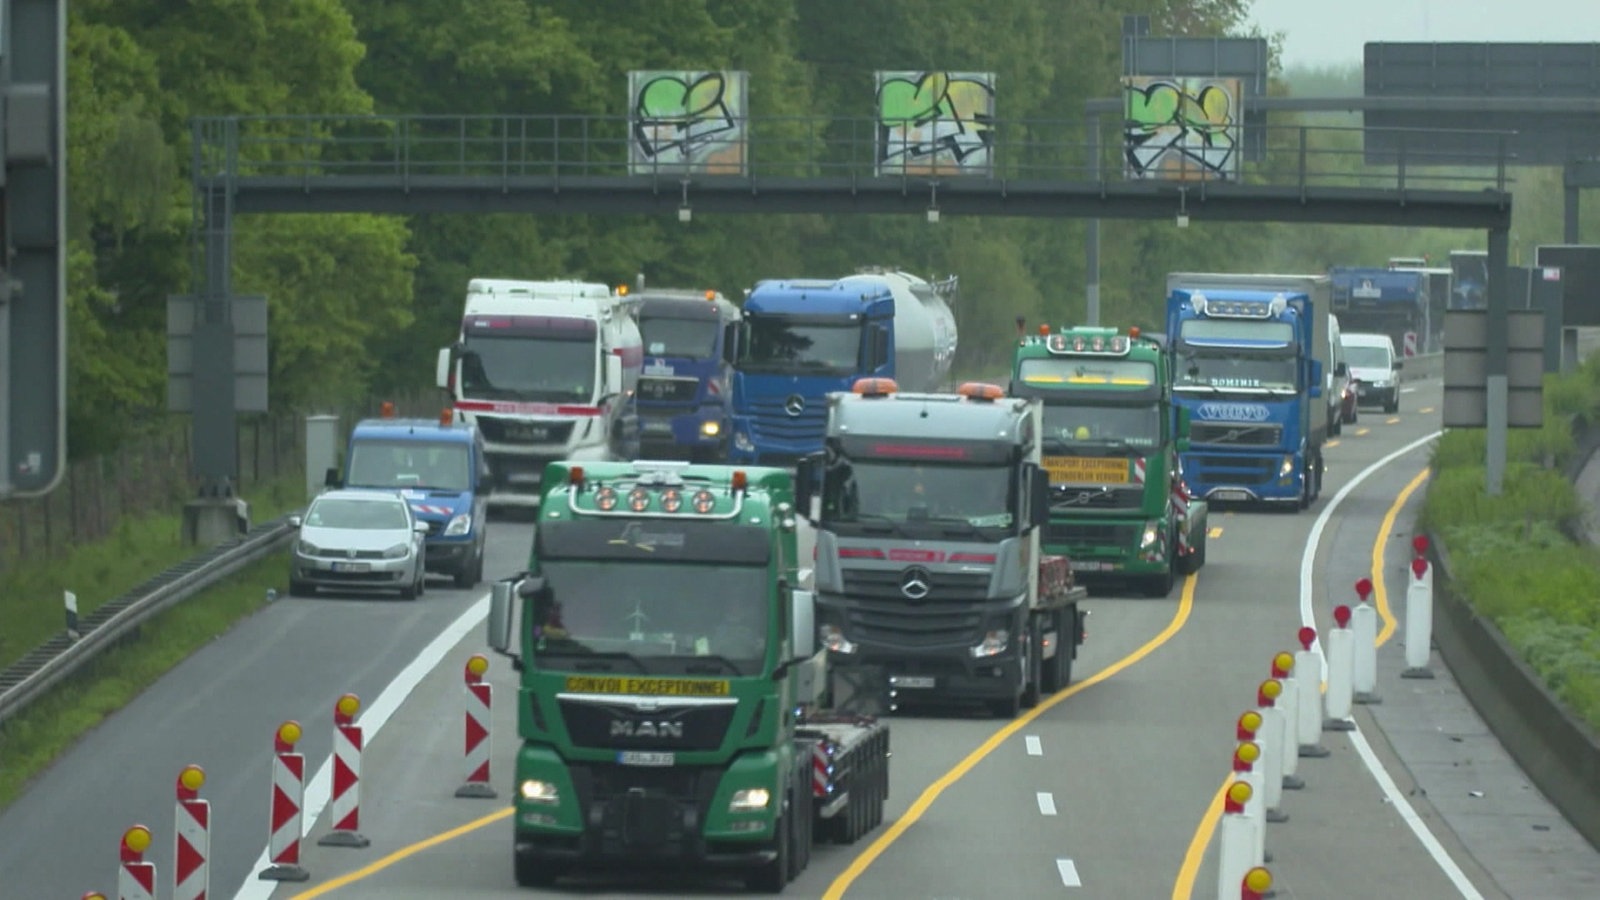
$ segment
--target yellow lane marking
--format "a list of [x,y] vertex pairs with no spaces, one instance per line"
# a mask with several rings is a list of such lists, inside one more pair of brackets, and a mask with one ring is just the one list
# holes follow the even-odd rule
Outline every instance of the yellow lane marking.
[[[1382,579],[1384,551],[1399,513],[1409,498],[1428,476],[1430,472],[1424,468],[1399,494],[1381,520],[1371,554],[1375,604],[1384,624],[1377,637],[1377,644],[1381,646],[1395,632],[1395,620],[1389,609]],[[1195,881],[1206,850],[1210,843],[1223,810],[1226,790],[1235,778],[1230,774],[1215,794],[1198,824],[1179,869],[1171,896],[1172,900],[1191,900]],[[1326,692],[1326,683],[1319,685],[1321,691]]]
[[400,849],[359,869],[333,879],[313,889],[296,895],[290,900],[311,900],[368,877],[402,860],[432,847],[449,841],[511,816],[515,808],[507,807],[496,812]]
[[1436,410],[1432,407],[1424,407],[1417,410],[1421,414],[1425,414],[1434,412]]
[[1385,424],[1391,425],[1400,423],[1401,419],[1398,417],[1391,417],[1386,420]]
[[1214,539],[1216,538],[1220,538],[1223,533],[1223,527],[1219,526],[1209,528],[1208,533],[1208,538]]
[[1370,428],[1361,428],[1356,431],[1357,436],[1364,436],[1370,433]]
[[1338,439],[1333,439],[1325,442],[1324,445],[1325,447],[1330,448],[1338,446],[1340,442]]
[[889,826],[886,831],[861,852],[831,884],[823,896],[823,900],[840,900],[846,891],[866,870],[879,857],[915,823],[921,818],[944,791],[958,781],[1008,738],[1066,699],[1111,678],[1149,655],[1169,640],[1185,625],[1192,609],[1197,575],[1186,576],[1177,610],[1166,627],[1138,649],[1090,677],[1064,689],[998,730],[967,756],[924,790],[903,815]]

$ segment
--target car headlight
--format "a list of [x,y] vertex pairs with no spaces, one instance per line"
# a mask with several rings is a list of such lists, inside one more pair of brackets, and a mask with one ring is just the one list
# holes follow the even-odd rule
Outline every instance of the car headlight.
[[981,643],[971,648],[972,657],[981,658],[997,655],[1007,648],[1009,641],[1009,632],[1005,629],[990,630]]
[[306,541],[302,540],[298,542],[296,549],[297,553],[304,556],[319,556],[321,552],[320,548]]
[[467,534],[470,531],[472,519],[470,514],[464,513],[455,516],[450,520],[443,533],[448,536],[455,536]]
[[1287,455],[1282,458],[1279,473],[1279,477],[1287,477],[1293,473],[1295,466],[1295,461],[1293,455]]
[[529,779],[522,781],[518,787],[519,794],[522,799],[530,803],[545,805],[558,805],[560,801],[559,791],[555,784],[545,781]]
[[738,790],[733,794],[729,807],[729,812],[752,812],[766,809],[770,803],[771,793],[767,788],[751,788]]
[[404,558],[409,554],[411,549],[409,544],[397,544],[385,550],[383,555],[385,559],[400,559]]
[[819,633],[820,641],[827,650],[847,654],[853,654],[857,648],[855,644],[844,637],[842,629],[834,625],[824,624],[819,627]]
[[736,433],[734,441],[736,447],[742,451],[753,451],[755,448],[753,443],[748,436],[748,435],[741,431]]
[[721,432],[721,422],[714,420],[709,420],[702,423],[700,430],[702,435],[706,437],[717,437]]
[[1159,526],[1158,522],[1152,521],[1147,523],[1141,535],[1139,550],[1149,549],[1158,543],[1160,535]]

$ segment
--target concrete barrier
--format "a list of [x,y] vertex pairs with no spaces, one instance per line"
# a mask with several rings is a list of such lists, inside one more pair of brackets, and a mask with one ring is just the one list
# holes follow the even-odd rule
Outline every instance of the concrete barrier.
[[1422,354],[1404,359],[1404,366],[1400,372],[1402,382],[1409,382],[1434,378],[1442,377],[1443,365],[1443,353]]

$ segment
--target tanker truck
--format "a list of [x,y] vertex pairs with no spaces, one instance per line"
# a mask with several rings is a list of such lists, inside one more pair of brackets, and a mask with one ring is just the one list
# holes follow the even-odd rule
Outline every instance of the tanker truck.
[[861,377],[891,377],[907,391],[933,391],[945,385],[957,343],[956,325],[950,306],[957,289],[957,278],[929,281],[902,271],[871,267],[835,280],[771,280],[760,282],[749,292],[743,310],[743,335],[733,381],[734,412],[729,458],[736,463],[788,466],[823,447],[829,393],[847,391]]

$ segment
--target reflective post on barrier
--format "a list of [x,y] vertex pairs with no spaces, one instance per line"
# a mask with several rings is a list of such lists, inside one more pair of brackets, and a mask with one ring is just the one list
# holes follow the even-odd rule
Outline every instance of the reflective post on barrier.
[[1402,679],[1431,679],[1435,677],[1429,666],[1431,658],[1431,634],[1433,614],[1433,572],[1426,555],[1429,548],[1429,541],[1426,535],[1418,535],[1413,538],[1414,557],[1411,563],[1406,596],[1406,615],[1404,647],[1406,667],[1401,674]]
[[1284,750],[1282,743],[1283,729],[1280,710],[1275,705],[1282,692],[1282,683],[1275,679],[1266,679],[1258,686],[1257,709],[1262,721],[1255,740],[1261,748],[1261,789],[1263,794],[1264,820],[1271,823],[1288,822],[1288,815],[1281,809],[1283,784],[1282,765]]
[[1355,587],[1359,600],[1352,613],[1351,628],[1353,637],[1352,702],[1367,705],[1380,703],[1381,699],[1376,692],[1377,684],[1376,652],[1378,628],[1378,614],[1376,609],[1369,601],[1374,589],[1372,579],[1363,577],[1357,581]]
[[1261,748],[1254,740],[1239,742],[1234,753],[1232,765],[1236,781],[1246,783],[1250,793],[1245,797],[1242,815],[1249,824],[1250,861],[1252,865],[1261,865],[1266,861],[1264,808],[1261,787],[1261,775],[1257,763],[1261,757]]
[[1336,626],[1327,636],[1328,656],[1328,668],[1327,687],[1324,697],[1326,718],[1323,723],[1323,731],[1352,731],[1356,727],[1350,717],[1352,712],[1353,638],[1349,625],[1352,613],[1348,606],[1339,605],[1332,611]]
[[1256,866],[1248,871],[1241,880],[1239,887],[1239,897],[1243,900],[1263,900],[1275,896],[1276,892],[1272,887],[1273,881],[1270,871],[1263,866]]
[[1230,898],[1233,886],[1237,885],[1254,864],[1253,834],[1250,821],[1245,814],[1245,807],[1251,795],[1251,786],[1245,781],[1234,781],[1227,788],[1224,795],[1225,803],[1223,814],[1219,822],[1218,843],[1218,898]]
[[1302,648],[1294,654],[1295,672],[1302,688],[1296,710],[1298,757],[1319,758],[1329,756],[1329,751],[1320,742],[1325,712],[1324,704],[1321,653],[1316,649],[1317,631],[1309,626],[1300,628],[1298,635]]
[[1297,774],[1299,753],[1298,734],[1298,706],[1301,701],[1299,680],[1294,669],[1294,655],[1287,652],[1279,652],[1273,657],[1271,676],[1282,685],[1282,692],[1275,704],[1277,714],[1275,718],[1279,728],[1278,747],[1283,789],[1290,790],[1304,789],[1305,783]]

